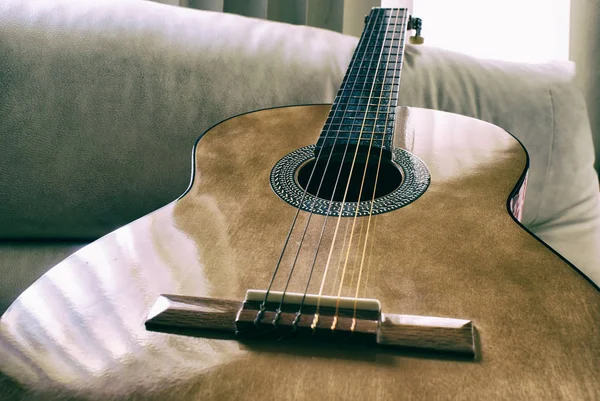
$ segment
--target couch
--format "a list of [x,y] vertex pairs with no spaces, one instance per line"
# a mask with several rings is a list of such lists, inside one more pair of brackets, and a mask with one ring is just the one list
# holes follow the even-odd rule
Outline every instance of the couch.
[[[89,242],[172,201],[186,189],[190,179],[192,147],[197,137],[212,125],[230,116],[256,109],[293,104],[330,103],[334,97],[358,39],[328,31],[246,18],[227,14],[192,10],[137,0],[5,0],[0,3],[0,203],[0,314],[20,293],[55,264]],[[519,138],[528,150],[531,162],[523,221],[527,228],[571,262],[592,281],[600,284],[600,199],[597,176],[593,168],[594,154],[585,102],[573,82],[575,71],[573,63],[522,64],[479,59],[425,46],[407,46],[399,104],[443,110],[475,117],[501,126]]]

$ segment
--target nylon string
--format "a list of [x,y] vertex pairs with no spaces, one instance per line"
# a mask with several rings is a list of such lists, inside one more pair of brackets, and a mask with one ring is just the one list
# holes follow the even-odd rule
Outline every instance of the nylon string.
[[[305,188],[301,199],[285,241],[269,284],[266,291],[265,296],[255,319],[255,324],[258,324],[265,310],[267,300],[278,271],[280,267],[292,233],[296,223],[303,203],[317,166],[317,162],[315,162]],[[276,323],[280,313],[288,286],[304,239],[308,225],[312,216],[316,198],[312,202],[308,220],[303,232],[302,238],[294,259],[283,293],[282,298],[275,316],[274,323]],[[334,148],[332,147],[326,163],[325,172],[329,165]],[[338,102],[332,115],[332,122],[336,114],[339,110],[340,102]],[[351,59],[352,66],[360,52],[356,52]],[[321,188],[325,174],[322,175],[317,194],[318,194]],[[330,129],[329,127],[324,138],[324,143],[329,137]],[[339,130],[337,130],[334,140],[334,145],[337,141],[339,136]],[[319,160],[323,147],[322,145],[317,155],[317,160]],[[299,311],[300,313],[306,294],[306,290]],[[342,120],[345,116],[347,108],[343,111]],[[356,83],[354,81],[351,90],[354,90]],[[341,91],[343,95],[347,81]],[[312,275],[312,268],[309,278],[309,283]],[[359,68],[362,66],[362,58]],[[348,73],[352,72],[352,67]],[[369,36],[369,41],[372,33]]]
[[[328,206],[323,225],[319,237],[315,251],[309,275],[304,292],[304,294],[294,322],[294,330],[300,318],[314,270],[321,245],[333,203],[333,199],[337,189],[343,166],[352,137],[349,135],[346,143],[341,162]],[[320,305],[321,296],[323,291],[324,282],[322,282],[319,291],[317,311]],[[372,39],[374,30],[371,30],[365,47],[367,48]],[[325,269],[327,272],[331,258],[331,254],[330,252]],[[365,58],[364,55],[361,59],[358,69],[359,71],[365,59]],[[355,88],[357,79],[353,83],[350,95],[351,95]],[[373,23],[379,18],[379,14],[374,16],[376,17],[372,19]],[[348,104],[344,111],[342,121],[348,109]],[[343,201],[339,210],[343,212],[344,205]],[[369,19],[367,25],[371,24],[371,19]],[[363,89],[365,86],[366,82],[363,82]],[[313,329],[315,323],[312,323]],[[335,235],[333,241],[335,243]],[[335,234],[337,236],[337,229]],[[364,34],[367,30],[365,29]],[[373,60],[371,59],[369,63]]]
[[[362,254],[358,280],[355,294],[352,327],[352,331],[355,329],[356,322],[358,298],[364,262],[368,240],[372,216],[372,210],[375,198],[375,194],[377,186],[382,156],[383,142],[385,137],[385,133],[382,137],[382,146],[380,147],[379,158],[375,178],[373,195],[371,202],[364,244]],[[401,27],[401,35],[395,62],[394,66],[398,71],[398,86],[399,86],[401,74],[401,65],[400,55],[403,55],[404,49],[405,31],[404,27],[405,23],[405,13],[403,13]],[[369,261],[367,264],[367,273],[369,268],[373,242],[372,242],[369,254]],[[387,127],[389,113],[386,113],[384,127]],[[393,90],[390,91],[390,96],[388,104],[392,103]],[[396,78],[392,76],[392,82],[391,87],[392,89]],[[397,19],[400,12],[397,13],[395,26],[397,26]],[[386,72],[384,75],[384,85],[385,83],[385,76],[387,73],[387,64],[386,66]],[[377,114],[379,113],[380,99],[378,106]],[[393,43],[393,38],[390,42]],[[391,44],[389,49],[392,49]]]
[[[357,296],[360,286],[360,280],[361,280],[371,219],[376,190],[378,174],[379,174],[383,150],[383,141],[385,138],[385,131],[387,123],[387,112],[386,114],[386,125],[384,125],[384,132],[382,136],[382,145],[379,149],[379,156],[377,165],[376,176],[373,191],[373,196],[370,205],[367,227],[367,231],[362,254],[356,291],[354,306],[354,310],[351,331],[354,331],[356,323]],[[346,266],[348,262],[353,238],[354,230],[358,215],[359,208],[359,204],[357,203],[353,219],[352,229],[344,263],[344,268],[342,272],[342,278],[338,290],[335,315],[337,317],[339,310],[339,306],[343,285]],[[379,117],[379,109],[381,105],[381,97],[378,97],[377,109],[375,115],[375,121],[371,135],[366,160],[369,160],[375,135],[377,118]],[[367,161],[364,167],[358,199],[361,198],[364,187],[366,175],[369,164]],[[382,49],[382,54],[385,47],[385,42],[387,38],[390,22],[393,16],[390,15],[383,40]],[[389,63],[390,56],[388,56],[384,72],[382,85],[385,85]],[[335,327],[337,320],[335,317],[331,329],[335,331]],[[399,13],[397,12],[393,28],[397,23]],[[361,127],[361,135],[366,119],[366,113],[363,122],[363,127]],[[378,70],[376,70],[373,85],[375,84]],[[390,45],[390,55],[392,48]],[[349,285],[352,287],[352,283]]]
[[[368,114],[368,102],[359,133],[357,144],[350,169],[350,173],[342,201],[340,210],[336,224],[334,234],[321,284],[317,300],[317,305],[311,327],[314,331],[318,323],[320,306],[321,302],[323,289],[327,276],[329,266],[341,220],[343,211],[354,170],[359,148],[363,133],[365,121]],[[351,230],[348,248],[346,252],[346,259],[343,266],[341,279],[337,297],[336,308],[336,312],[331,329],[334,331],[337,323],[337,312],[339,308],[340,296],[348,261],[349,251],[351,247],[359,204],[362,193],[364,177],[357,200],[357,208]],[[376,68],[373,81],[370,88],[369,100],[372,96],[376,78],[385,46],[385,38],[381,49]],[[384,34],[384,39],[387,34],[389,28],[390,18],[388,20]],[[382,14],[385,21],[385,9]],[[368,151],[370,154],[371,146]],[[368,161],[369,155],[366,156]],[[364,166],[368,166],[367,162]]]

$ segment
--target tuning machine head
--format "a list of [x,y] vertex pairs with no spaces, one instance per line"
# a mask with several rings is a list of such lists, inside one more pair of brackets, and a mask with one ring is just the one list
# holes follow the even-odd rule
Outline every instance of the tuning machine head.
[[415,30],[415,35],[409,37],[409,42],[412,44],[416,45],[420,45],[424,43],[424,37],[421,36],[422,22],[423,21],[419,18],[414,17],[410,16],[407,29],[411,30]]

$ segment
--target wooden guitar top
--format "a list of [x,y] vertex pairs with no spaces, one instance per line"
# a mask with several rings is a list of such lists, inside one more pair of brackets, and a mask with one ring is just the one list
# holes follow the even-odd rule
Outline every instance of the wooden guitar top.
[[[518,141],[498,127],[466,117],[420,109],[404,109],[395,140],[397,146],[405,146],[425,162],[432,175],[428,190],[409,206],[374,216],[368,239],[372,245],[359,296],[378,299],[384,312],[472,319],[478,333],[480,348],[476,360],[460,360],[451,356],[410,352],[298,345],[284,341],[249,343],[213,338],[198,338],[147,331],[143,322],[160,293],[241,300],[248,289],[264,289],[271,276],[296,209],[276,196],[269,184],[269,175],[275,163],[293,150],[315,143],[331,106],[317,105],[270,109],[234,117],[212,128],[195,146],[193,182],[184,197],[92,243],[60,263],[23,293],[0,320],[0,371],[21,383],[16,396],[44,399],[118,400],[123,399],[182,400],[218,399],[337,400],[459,399],[464,400],[600,400],[600,291],[571,266],[517,224],[507,211],[507,199],[527,168],[527,155]],[[288,290],[303,293],[312,253],[302,251]],[[352,251],[341,295],[352,296],[357,279],[358,254]],[[337,292],[342,253],[334,252],[325,294]],[[304,240],[308,250],[315,245],[325,216],[314,215]],[[355,240],[366,238],[366,217],[357,218]],[[334,219],[324,234],[324,242],[332,241]],[[340,223],[340,237],[353,219],[345,216]],[[287,274],[276,278],[273,288],[281,290]],[[314,277],[322,277],[324,263],[319,258]],[[308,291],[316,294],[321,280],[313,280]],[[300,230],[292,235],[290,243],[298,245]],[[306,220],[308,212],[299,213],[300,227]]]

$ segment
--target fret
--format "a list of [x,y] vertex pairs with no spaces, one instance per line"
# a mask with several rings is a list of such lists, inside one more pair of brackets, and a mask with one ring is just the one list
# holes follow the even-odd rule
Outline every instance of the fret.
[[404,41],[399,43],[389,44],[390,43],[383,44],[379,43],[377,44],[373,43],[356,50],[357,52],[357,59],[366,55],[370,55],[371,56],[393,51],[397,52],[402,50],[404,46]]
[[[388,81],[384,83],[382,79],[379,80],[382,82],[377,82],[373,83],[371,80],[369,83],[370,84],[369,91],[372,86],[374,93],[381,93],[385,96],[389,96],[391,92],[397,95],[399,87],[398,79],[393,79],[389,78]],[[339,96],[345,95],[348,91],[357,89],[351,86],[352,83],[342,86],[338,92]],[[350,85],[350,87],[346,86]]]
[[[372,147],[372,156],[377,157],[380,153],[380,148],[385,149],[391,147],[392,141],[391,136],[372,138],[361,138],[360,140],[355,135],[342,138],[320,138],[317,143],[317,147],[325,147],[327,146],[332,147],[336,145],[343,148],[347,145],[362,146],[367,148]],[[325,154],[330,154],[326,149]],[[353,151],[351,151],[350,155],[353,155]]]
[[[399,81],[396,77],[396,84],[388,84],[384,87],[380,86],[383,84],[376,84],[369,80],[363,82],[361,81],[354,81],[359,85],[348,84],[341,88],[336,95],[336,99],[335,102],[348,100],[349,97],[365,97],[363,96],[371,97],[376,99],[381,98],[397,98],[399,85],[397,82]],[[351,95],[351,91],[362,91],[363,95]]]
[[[331,118],[347,117],[364,118],[366,112],[367,118],[378,118],[387,115],[389,120],[395,118],[395,110],[396,106],[381,106],[387,108],[385,112],[378,111],[374,108],[365,109],[365,105],[339,105],[334,104],[330,114]],[[358,110],[359,107],[363,110]]]
[[373,67],[379,65],[384,67],[392,63],[396,64],[397,63],[401,63],[400,59],[403,53],[389,52],[385,52],[380,55],[378,54],[373,57],[369,61],[364,63],[361,67],[364,66],[368,66]]
[[387,155],[391,158],[391,150],[396,107],[397,103],[405,41],[405,31],[408,18],[406,9],[385,9],[373,8],[349,66],[325,123],[317,148],[336,146],[335,137],[344,141],[362,145],[369,145],[372,140],[379,143],[377,147],[384,148]]
[[358,74],[351,74],[351,77],[358,79],[364,79],[385,78],[396,78],[400,75],[400,71],[396,69],[388,69],[387,72],[384,68],[370,74],[356,73]]
[[[356,78],[360,77],[367,78],[372,78],[377,76],[381,76],[381,77],[390,75],[393,76],[399,75],[401,73],[400,68],[385,68],[385,63],[382,62],[378,68],[369,67],[365,66],[353,71],[348,74],[349,78]],[[361,69],[365,68],[365,70]]]
[[326,126],[323,128],[323,132],[330,138],[334,138],[336,137],[341,138],[346,137],[350,135],[360,136],[366,138],[373,136],[376,137],[393,136],[393,127],[374,129],[371,127],[363,127],[365,128],[358,127],[355,129],[349,129],[345,130],[333,128]]
[[366,112],[352,111],[332,109],[332,112],[326,121],[331,122],[334,120],[340,119],[361,120],[365,119],[369,120],[380,119],[386,119],[386,121],[393,121],[395,114],[393,110],[387,113]]
[[352,104],[367,104],[368,102],[372,104],[380,104],[385,100],[390,103],[392,103],[398,100],[398,95],[394,92],[379,92],[373,89],[371,96],[350,96],[344,93],[338,94],[333,104],[335,105]]
[[386,98],[377,100],[373,103],[373,98],[363,98],[351,97],[344,102],[345,103],[340,102],[336,104],[346,104],[354,106],[355,105],[360,105],[373,108],[372,107],[390,106],[395,106],[396,99],[390,99],[392,100]]
[[371,131],[365,129],[361,130],[341,130],[329,129],[325,128],[322,132],[326,134],[327,139],[333,139],[337,137],[338,139],[351,137],[364,139],[367,140],[371,137],[380,139],[384,139],[387,137],[392,137],[393,131],[390,126],[390,129],[385,131],[379,131],[369,130]]
[[372,139],[379,141],[387,141],[388,139],[392,139],[392,134],[386,133],[365,133],[361,134],[359,131],[351,132],[331,131],[323,130],[323,136],[320,140],[321,144],[323,142],[334,143],[332,142],[342,143],[350,138],[356,140],[360,139],[362,141],[368,142]]
[[[336,101],[341,100],[345,101],[350,97],[361,97],[384,98],[391,98],[397,96],[397,90],[392,90],[397,88],[384,89],[381,85],[375,88],[375,84],[371,81],[372,82],[364,82],[364,85],[360,85],[356,86],[349,85],[339,90],[336,96]],[[390,85],[391,86],[399,86],[397,85]]]
[[[373,66],[381,65],[385,66],[386,63],[392,62],[396,62],[396,60],[401,58],[402,54],[402,48],[389,48],[387,47],[382,49],[385,51],[379,51],[366,53],[362,55],[362,63],[357,63],[362,65],[359,67],[368,66]],[[359,68],[358,65],[353,65],[351,69]],[[348,72],[352,71],[349,68]]]
[[379,97],[374,95],[372,96],[339,96],[333,104],[345,104],[343,103],[352,104],[373,104],[386,105],[395,101],[397,101],[397,95],[394,95],[394,97],[389,97],[383,96]]
[[345,99],[341,99],[340,103],[344,102],[350,105],[363,105],[371,107],[372,106],[386,106],[393,102],[393,98],[391,102],[389,98],[383,98],[363,97],[350,97]]
[[367,111],[367,106],[363,104],[359,104],[355,105],[353,104],[348,104],[346,107],[347,110],[352,111],[358,111],[362,112],[366,111],[371,112],[388,113],[389,110],[388,106],[384,106],[378,107],[377,105],[369,106]]
[[395,107],[384,113],[375,111],[358,111],[340,110],[332,111],[331,116],[327,117],[326,124],[351,124],[358,125],[362,124],[363,120],[371,125],[375,121],[379,124],[393,123],[395,116]]
[[347,83],[341,87],[336,96],[348,96],[348,91],[359,90],[367,91],[367,93],[377,95],[382,95],[385,97],[389,97],[390,93],[397,94],[399,87],[399,81],[398,77],[390,77],[386,78],[386,82],[384,82],[383,77],[374,77],[382,82],[373,82],[373,77],[366,77],[366,81],[363,77]]
[[388,52],[384,52],[386,53],[373,55],[367,58],[359,65],[353,65],[351,69],[348,70],[348,72],[352,72],[359,68],[368,67],[372,68],[378,66],[384,66],[391,63],[401,63],[400,57],[402,56],[402,53]]
[[383,132],[389,129],[393,129],[391,120],[372,120],[368,121],[363,119],[345,120],[341,122],[331,122],[324,125],[325,128],[331,130],[349,131],[364,130],[375,130],[378,132]]
[[366,67],[373,68],[379,66],[385,68],[386,65],[395,64],[399,64],[401,63],[400,59],[402,55],[401,53],[387,53],[387,52],[380,55],[378,54],[368,57],[369,60],[365,60],[360,66],[353,66],[351,70],[347,71],[350,73],[360,68]]
[[393,126],[376,128],[372,127],[367,127],[357,126],[353,128],[351,127],[341,127],[343,128],[336,127],[324,126],[323,132],[329,132],[328,137],[333,137],[338,134],[341,137],[349,135],[360,135],[362,132],[362,135],[393,135]]
[[356,126],[360,126],[363,122],[369,126],[384,126],[391,123],[391,120],[384,117],[382,117],[375,119],[353,118],[343,117],[343,122],[341,117],[337,118],[334,118],[330,121],[326,121],[325,126],[326,128],[330,128],[334,126],[341,125],[342,123],[346,125]]
[[369,82],[369,85],[360,89],[350,87],[339,90],[337,96],[340,98],[357,97],[387,98],[393,98],[397,97],[398,91],[398,84],[385,84],[385,85]]
[[361,119],[354,119],[352,120],[344,118],[341,122],[334,122],[326,123],[325,126],[331,129],[346,131],[350,131],[356,128],[366,127],[370,129],[375,128],[379,130],[383,130],[390,125],[390,127],[392,123],[391,119],[380,121]]
[[350,111],[354,111],[365,112],[363,111],[372,112],[377,112],[381,113],[384,112],[388,113],[388,108],[387,106],[383,106],[379,107],[377,105],[369,106],[369,108],[367,111],[367,106],[363,104],[358,104],[356,105],[352,104],[347,104],[346,109]]
[[344,77],[343,82],[352,82],[352,80],[359,78],[365,78],[370,79],[378,77],[396,77],[401,73],[401,69],[402,63],[394,61],[388,63],[382,60],[379,66],[373,66],[365,64],[364,66],[360,67],[348,72],[346,76]]
[[363,53],[359,55],[362,57],[363,63],[368,62],[366,63],[378,62],[393,57],[402,56],[402,47],[397,47],[383,47],[383,52],[381,47],[376,49],[368,49]]
[[[395,87],[399,86],[398,79],[395,79],[398,77],[375,77],[375,84],[380,84],[384,83],[385,84],[389,84]],[[397,89],[398,88],[394,89],[397,90]]]
[[337,135],[333,132],[329,132],[327,136],[319,139],[318,144],[323,144],[323,142],[327,142],[331,144],[336,143],[341,145],[346,144],[349,140],[353,143],[357,143],[360,137],[361,144],[369,145],[371,142],[371,138],[373,138],[373,143],[375,144],[383,142],[391,141],[391,135],[376,134],[368,137],[364,136],[360,136],[356,133],[351,134],[343,136]]
[[[327,138],[327,140],[321,139],[318,141],[318,145],[323,145],[326,141],[330,145],[336,144],[339,145],[345,145],[348,143],[355,145],[359,142],[358,137],[352,136],[348,137],[341,138],[339,137],[333,141],[333,138]],[[377,138],[373,138],[373,140],[364,138],[360,138],[360,144],[366,146],[374,145],[374,147],[379,148],[383,142],[384,145],[389,142],[391,138],[383,137],[379,137]]]
[[360,67],[357,71],[353,72],[357,74],[358,75],[369,75],[372,71],[373,73],[378,72],[382,72],[398,74],[400,71],[393,69],[392,70],[388,69],[388,71],[385,71],[385,65],[381,65],[385,63],[381,63],[381,64],[377,66]]
[[370,104],[387,105],[393,103],[397,101],[397,94],[392,97],[388,97],[384,96],[380,97],[374,96],[365,96],[361,97],[357,96],[351,97],[343,96],[339,96],[334,103],[334,105],[347,103],[348,104]]
[[370,87],[375,80],[374,84],[383,83],[393,85],[399,85],[400,72],[393,72],[389,71],[387,72],[381,71],[383,72],[371,75],[362,75],[364,74],[354,75],[350,76],[349,80],[344,83],[343,89],[345,89],[348,85],[352,86],[353,85],[360,84],[364,87]]
[[[385,78],[394,79],[398,79],[401,73],[398,69],[388,69],[387,71],[383,69],[378,71],[374,71],[371,73],[361,73],[363,72],[355,73],[350,73],[347,78],[347,79],[342,82],[345,84],[351,84],[358,80],[367,81],[372,84],[374,79],[381,79]],[[381,82],[374,82],[377,83],[383,83]],[[391,84],[393,82],[388,82]]]
[[388,125],[392,123],[392,120],[388,118],[388,119],[377,120],[373,119],[368,120],[366,119],[352,119],[342,118],[342,121],[337,122],[335,121],[329,122],[325,124],[328,128],[333,129],[347,131],[352,130],[357,127],[365,127],[381,129],[385,129]]
[[394,87],[388,90],[397,91],[399,84],[399,80],[400,76],[397,74],[379,74],[371,76],[365,75],[360,75],[352,76],[349,81],[344,82],[340,89],[345,91],[358,88],[362,89],[366,89],[370,90],[373,85],[382,84],[388,84]]
[[377,54],[382,53],[382,47],[384,51],[387,49],[393,49],[397,50],[401,48],[402,43],[387,43],[377,42],[370,45],[366,46],[364,50],[365,52],[369,50],[372,51],[377,51]]
[[360,55],[362,56],[366,54],[372,55],[373,54],[377,55],[381,54],[385,54],[392,51],[396,52],[400,51],[403,47],[403,43],[389,44],[375,43],[377,44],[372,44],[362,49]]
[[360,90],[350,88],[339,91],[336,98],[336,102],[340,103],[346,101],[351,97],[361,98],[370,98],[375,100],[382,99],[398,99],[398,91],[388,89],[388,87],[396,87],[397,90],[398,85],[387,85],[382,88],[381,84],[377,84],[369,83],[369,86],[364,88],[361,95],[355,94],[354,93]]
[[378,113],[375,111],[366,111],[348,110],[347,108],[334,105],[329,116],[327,118],[332,120],[338,118],[363,119],[387,118],[391,120],[391,119],[395,118],[395,107],[390,109],[387,113]]
[[338,97],[342,97],[346,98],[351,97],[356,97],[389,98],[397,95],[397,91],[392,90],[390,85],[385,85],[383,88],[381,84],[375,84],[371,83],[368,87],[362,89],[350,88],[338,91]]

